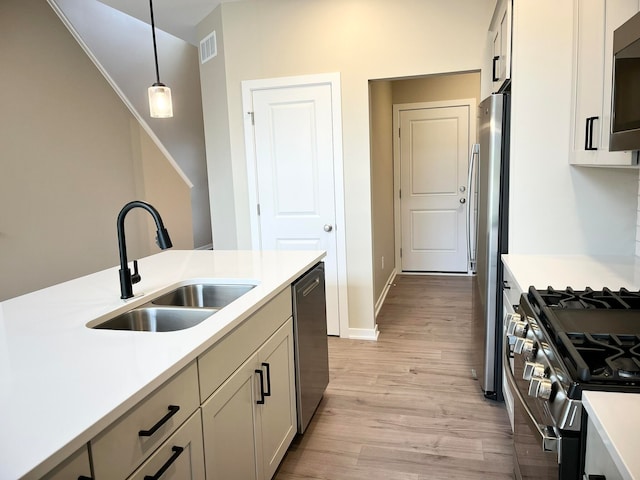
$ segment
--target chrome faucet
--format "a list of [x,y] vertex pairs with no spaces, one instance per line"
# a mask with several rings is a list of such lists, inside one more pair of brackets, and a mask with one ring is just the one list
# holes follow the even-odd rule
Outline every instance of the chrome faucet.
[[168,232],[165,228],[161,217],[157,210],[150,204],[142,201],[133,201],[126,204],[119,213],[117,219],[117,229],[120,263],[120,268],[119,273],[121,293],[121,299],[127,299],[133,297],[133,290],[132,285],[139,282],[141,279],[138,269],[137,259],[133,261],[134,272],[132,273],[128,266],[126,247],[124,223],[125,217],[128,212],[134,208],[141,208],[149,212],[153,218],[155,222],[157,230],[156,243],[162,250],[172,247],[172,243],[169,236]]

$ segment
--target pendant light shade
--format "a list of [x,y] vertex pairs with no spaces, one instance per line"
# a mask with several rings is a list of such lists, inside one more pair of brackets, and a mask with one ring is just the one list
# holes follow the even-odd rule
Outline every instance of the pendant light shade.
[[171,93],[170,88],[161,83],[155,83],[150,87],[148,88],[148,92],[150,112],[150,116],[154,118],[169,118],[173,116]]
[[153,8],[153,0],[149,0],[154,54],[156,81],[152,86],[148,88],[148,92],[150,112],[151,118],[168,118],[173,117],[172,101],[170,88],[160,82],[156,41]]

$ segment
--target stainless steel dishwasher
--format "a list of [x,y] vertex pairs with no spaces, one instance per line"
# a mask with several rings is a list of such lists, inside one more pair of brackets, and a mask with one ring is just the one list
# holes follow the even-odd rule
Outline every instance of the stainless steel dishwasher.
[[293,305],[296,371],[296,391],[298,422],[298,433],[304,433],[321,400],[329,381],[328,354],[325,293],[324,264],[319,263],[293,283]]

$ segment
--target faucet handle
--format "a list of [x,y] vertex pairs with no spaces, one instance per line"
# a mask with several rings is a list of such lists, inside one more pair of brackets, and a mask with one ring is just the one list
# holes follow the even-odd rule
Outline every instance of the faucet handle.
[[141,281],[141,277],[138,270],[138,264],[137,260],[134,260],[133,263],[134,272],[131,275],[131,279],[132,285]]

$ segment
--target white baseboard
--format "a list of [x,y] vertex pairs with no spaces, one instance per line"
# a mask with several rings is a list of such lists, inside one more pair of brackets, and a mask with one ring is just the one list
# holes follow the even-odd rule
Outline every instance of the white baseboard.
[[366,340],[371,340],[376,341],[378,337],[379,333],[377,323],[373,329],[369,329],[349,328],[349,339]]
[[381,294],[375,305],[375,311],[374,318],[378,318],[377,317],[382,306],[397,274],[397,270],[394,268],[391,273]]

